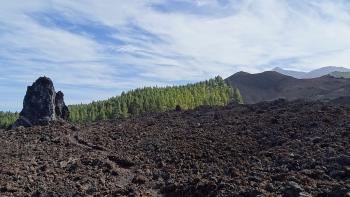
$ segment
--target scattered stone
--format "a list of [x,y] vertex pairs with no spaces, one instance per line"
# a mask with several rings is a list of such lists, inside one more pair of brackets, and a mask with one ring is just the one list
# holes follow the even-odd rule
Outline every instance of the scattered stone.
[[176,105],[175,111],[182,111],[182,109],[180,105]]
[[240,193],[240,196],[247,197],[260,197],[261,192],[257,191],[259,190],[253,189],[251,189]]
[[133,178],[132,183],[139,184],[144,184],[146,181],[147,180],[146,177],[145,177],[142,175],[137,175]]
[[300,185],[293,181],[291,181],[287,183],[283,191],[283,197],[297,197],[302,196],[299,194],[304,191],[302,187]]
[[322,140],[322,138],[320,137],[315,137],[311,139],[313,144],[320,143]]
[[271,124],[278,124],[279,122],[277,117],[272,117],[274,118],[271,118],[270,122],[271,120]]
[[335,187],[331,189],[333,190],[326,192],[325,192],[319,195],[321,197],[350,197],[350,186],[347,188],[342,187],[338,186]]
[[68,162],[66,161],[62,161],[59,163],[61,168],[65,168],[68,164]]
[[342,155],[338,156],[336,159],[335,157],[336,162],[340,165],[345,165],[343,166],[348,165],[350,165],[350,156],[346,155]]
[[301,197],[312,197],[312,195],[308,193],[304,192],[302,192],[298,195]]
[[267,191],[271,192],[275,191],[275,188],[273,184],[272,183],[268,183],[270,184],[267,184],[266,189]]
[[73,131],[78,131],[79,129],[79,127],[75,126],[71,126],[70,130],[71,129]]

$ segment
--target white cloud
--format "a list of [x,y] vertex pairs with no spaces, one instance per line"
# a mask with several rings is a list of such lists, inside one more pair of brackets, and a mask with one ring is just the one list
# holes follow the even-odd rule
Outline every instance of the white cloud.
[[[79,85],[89,87],[128,89],[146,85],[163,84],[170,84],[178,80],[201,80],[217,75],[228,76],[239,70],[258,72],[277,66],[286,67],[298,70],[309,70],[323,66],[350,66],[350,4],[343,0],[303,1],[281,0],[250,0],[246,1],[232,0],[224,4],[214,0],[188,0],[186,11],[171,11],[171,1],[161,0],[130,1],[118,0],[75,0],[58,0],[46,1],[42,0],[24,1],[14,0],[3,2],[0,11],[0,56],[4,61],[0,61],[1,67],[6,79],[0,78],[0,82],[12,79],[23,83],[45,74],[54,78],[61,85]],[[88,35],[79,34],[57,26],[44,26],[27,15],[31,13],[56,11],[72,23],[85,23],[91,21],[117,31],[111,37],[117,38],[123,44],[117,44],[101,42]],[[170,10],[160,11],[152,7],[153,3],[162,4],[170,4]],[[134,33],[131,24],[150,34]],[[92,98],[90,95],[82,93],[82,97]],[[106,92],[105,97],[111,96],[111,92]],[[152,41],[152,35],[160,40]],[[191,8],[194,13],[188,13]]]
[[[189,62],[176,59],[169,59],[165,63],[163,57],[153,57],[153,64],[166,63],[174,65],[185,73],[188,68],[193,71],[192,78],[203,72],[214,71],[211,75],[220,74],[227,70],[226,65],[232,65],[231,73],[237,68],[244,68],[251,71],[261,71],[274,66],[268,64],[276,60],[294,58],[297,59],[285,66],[308,70],[319,67],[324,62],[316,61],[312,64],[300,65],[304,57],[317,56],[331,51],[344,49],[350,46],[349,32],[350,27],[348,22],[350,18],[345,10],[344,5],[333,1],[314,1],[307,3],[299,3],[295,6],[293,1],[261,0],[243,2],[237,10],[232,10],[231,14],[224,17],[207,17],[178,13],[171,13],[157,12],[148,8],[146,4],[137,6],[143,12],[131,12],[127,17],[147,30],[168,39],[169,44],[147,44],[147,50],[163,54],[182,54],[187,57],[191,57],[202,64],[184,65]],[[335,66],[350,64],[350,58],[336,58],[336,56],[327,56]],[[116,25],[120,24],[119,17],[114,23],[107,17],[99,16],[99,11],[89,13],[108,24]],[[174,67],[169,67],[169,72],[163,67],[159,67],[159,76],[167,77],[166,73],[173,79],[173,74]],[[214,2],[212,1],[202,1],[200,5]],[[191,75],[178,75],[179,79],[183,76],[191,78]],[[118,4],[109,4],[111,9]],[[221,62],[223,66],[218,66],[215,62]],[[158,75],[153,69],[151,75]],[[199,66],[201,69],[192,69]],[[232,74],[227,72],[225,76]],[[141,59],[140,64],[145,60]]]

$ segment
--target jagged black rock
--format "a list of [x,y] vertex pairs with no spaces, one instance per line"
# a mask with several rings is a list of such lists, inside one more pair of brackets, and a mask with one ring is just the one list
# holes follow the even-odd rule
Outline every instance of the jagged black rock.
[[18,119],[12,126],[12,128],[16,128],[21,126],[28,127],[39,125],[47,125],[49,122],[59,120],[68,120],[69,116],[69,112],[68,108],[65,104],[64,99],[64,94],[60,91],[56,93],[53,83],[51,79],[47,77],[40,77],[30,86],[27,87],[27,91],[23,103],[23,108]]

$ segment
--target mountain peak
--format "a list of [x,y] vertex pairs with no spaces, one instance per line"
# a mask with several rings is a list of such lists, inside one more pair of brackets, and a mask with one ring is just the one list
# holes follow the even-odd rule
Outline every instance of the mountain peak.
[[350,80],[346,80],[338,78],[323,75],[321,77],[310,79],[297,79],[280,73],[275,71],[267,71],[262,73],[248,74],[243,72],[237,73],[226,79],[226,82],[233,87],[238,88],[244,100],[244,102],[248,104],[274,100],[281,98],[289,100],[303,99],[308,100],[319,100],[334,99],[340,96],[345,96],[349,95],[350,89]]
[[280,67],[276,67],[271,70],[272,71],[279,71],[284,70]]
[[291,76],[295,78],[304,79],[315,78],[323,76],[328,75],[334,72],[349,72],[350,70],[344,67],[331,66],[327,66],[325,67],[319,68],[311,71],[309,72],[304,72],[298,71],[288,70],[278,67],[277,67],[271,70],[274,71],[275,71],[285,75]]
[[307,73],[304,72],[291,70],[287,70],[280,67],[276,67],[273,69],[271,70],[274,71],[284,75],[290,76],[296,78],[300,78],[298,79],[303,78],[301,77]]
[[235,76],[244,75],[250,75],[252,74],[244,71],[240,71],[234,74]]

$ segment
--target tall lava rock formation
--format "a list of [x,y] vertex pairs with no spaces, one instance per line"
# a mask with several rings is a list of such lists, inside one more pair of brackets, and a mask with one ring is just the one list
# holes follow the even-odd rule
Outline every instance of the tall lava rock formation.
[[67,107],[64,102],[64,94],[60,91],[56,93],[54,87],[53,83],[51,79],[46,77],[40,77],[31,85],[33,86],[28,86],[26,94],[24,98],[23,107],[22,111],[20,112],[20,116],[18,120],[12,125],[12,129],[20,126],[29,127],[36,125],[47,125],[49,122],[59,120],[68,120],[69,116],[69,111]]

